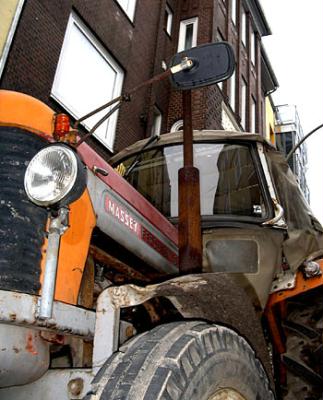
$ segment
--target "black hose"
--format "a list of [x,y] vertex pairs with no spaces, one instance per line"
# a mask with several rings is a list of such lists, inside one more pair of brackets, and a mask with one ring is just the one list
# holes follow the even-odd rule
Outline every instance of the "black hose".
[[286,160],[288,162],[292,155],[301,145],[305,140],[315,132],[321,128],[323,127],[323,124],[321,124],[315,128],[302,138],[300,142],[294,146],[288,154]]

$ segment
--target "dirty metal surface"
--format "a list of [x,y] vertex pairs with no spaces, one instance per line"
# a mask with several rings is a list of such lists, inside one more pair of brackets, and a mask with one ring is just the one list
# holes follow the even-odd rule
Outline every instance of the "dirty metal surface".
[[164,297],[168,298],[185,318],[206,320],[207,321],[226,325],[232,328],[247,339],[264,365],[270,378],[271,378],[271,367],[267,347],[260,322],[260,317],[257,316],[248,296],[243,289],[236,285],[229,275],[212,273],[181,276],[158,284],[141,287],[134,285],[126,285],[119,287],[111,287],[105,290],[110,292],[114,306],[122,308],[140,304],[154,297]]
[[286,270],[288,271],[283,271],[279,274],[277,276],[274,280],[272,284],[270,294],[284,290],[290,290],[295,288],[296,284],[296,272],[290,271],[292,270]]
[[97,300],[95,330],[93,354],[93,370],[97,372],[111,355],[114,351],[118,350],[120,318],[120,308],[112,303],[111,292],[108,288],[101,293]]
[[26,385],[0,389],[0,399],[29,400],[43,399],[44,400],[74,400],[83,399],[86,394],[91,390],[91,382],[94,377],[94,373],[89,369],[82,369],[78,370],[65,369],[63,370],[48,370],[41,378],[34,382]]
[[53,307],[53,314],[51,319],[45,320],[41,320],[37,319],[38,305],[39,297],[22,293],[13,292],[0,290],[0,323],[3,323],[16,325],[37,328],[35,329],[47,330],[66,335],[72,335],[79,336],[90,339],[94,337],[95,321],[95,312],[83,309],[70,305],[55,301]]
[[0,388],[16,385],[22,385],[34,381],[43,375],[47,371],[49,364],[49,344],[42,339],[38,330],[5,324],[0,324]]

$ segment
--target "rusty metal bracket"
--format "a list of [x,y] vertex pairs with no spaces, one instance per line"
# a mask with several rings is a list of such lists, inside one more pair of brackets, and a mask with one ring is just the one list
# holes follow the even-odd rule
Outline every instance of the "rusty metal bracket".
[[[288,287],[284,290],[275,290],[271,295],[267,304],[264,314],[268,322],[269,329],[276,352],[281,355],[286,352],[285,340],[284,339],[280,327],[279,314],[279,310],[284,308],[286,300],[321,286],[323,286],[323,275],[318,275],[309,279],[304,278],[303,273],[299,270],[295,275],[295,282],[294,287]],[[286,375],[286,369],[281,363],[280,370],[280,378],[283,383]],[[323,260],[319,261],[320,270],[323,271]],[[286,279],[285,284],[288,282]]]
[[277,275],[272,284],[270,294],[281,291],[282,290],[290,290],[296,287],[296,272],[294,272],[290,270],[285,270],[287,271],[283,271]]
[[53,217],[50,219],[50,223],[48,231],[48,242],[44,275],[42,287],[42,293],[39,301],[38,318],[41,319],[49,319],[52,317],[52,313],[54,298],[58,260],[60,241],[61,237],[68,228],[69,222],[69,209],[64,207],[59,209],[57,217]]
[[95,320],[95,312],[83,309],[56,301],[53,304],[52,318],[42,320],[37,318],[37,306],[39,297],[32,295],[8,291],[0,290],[0,323],[10,324],[15,325],[28,327],[36,329],[46,330],[65,335],[71,335],[83,337],[89,339],[94,338]]

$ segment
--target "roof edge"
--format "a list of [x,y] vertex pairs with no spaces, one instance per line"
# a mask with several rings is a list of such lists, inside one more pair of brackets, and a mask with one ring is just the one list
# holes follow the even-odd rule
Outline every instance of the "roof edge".
[[257,29],[259,32],[261,36],[267,36],[272,34],[272,32],[268,22],[265,16],[264,10],[259,2],[259,0],[245,0],[246,3],[251,13]]

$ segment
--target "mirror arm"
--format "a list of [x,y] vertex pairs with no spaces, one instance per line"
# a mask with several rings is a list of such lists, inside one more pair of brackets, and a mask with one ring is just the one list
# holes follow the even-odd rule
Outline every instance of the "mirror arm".
[[189,59],[188,57],[184,57],[180,63],[170,68],[171,73],[174,74],[175,74],[182,71],[191,69],[194,65],[194,64],[193,60]]
[[188,70],[192,68],[194,64],[192,60],[185,56],[180,63],[168,69],[164,72],[138,85],[123,95],[117,97],[113,99],[107,103],[97,108],[83,116],[76,121],[74,125],[74,128],[76,131],[80,123],[103,110],[118,102],[107,114],[96,123],[90,131],[77,142],[76,147],[88,139],[98,127],[108,119],[115,111],[119,109],[122,103],[127,101],[131,101],[131,95],[139,90],[144,87],[152,84],[159,81],[163,80],[171,75],[179,72],[184,70]]

